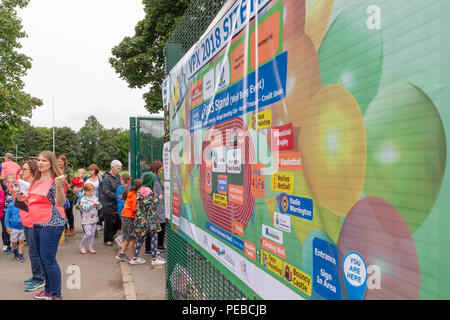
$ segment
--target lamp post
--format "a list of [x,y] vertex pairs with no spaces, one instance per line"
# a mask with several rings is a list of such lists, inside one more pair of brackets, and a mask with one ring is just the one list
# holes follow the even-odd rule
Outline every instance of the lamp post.
[[52,139],[53,149],[53,153],[55,153],[55,134],[54,117],[54,94],[52,94],[52,116],[53,120],[52,127]]

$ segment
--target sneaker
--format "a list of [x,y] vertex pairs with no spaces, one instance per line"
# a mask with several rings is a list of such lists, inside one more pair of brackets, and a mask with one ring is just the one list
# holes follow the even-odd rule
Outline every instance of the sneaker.
[[82,254],[86,254],[87,252],[85,248],[84,247],[80,247],[80,253]]
[[130,259],[129,262],[131,265],[143,264],[146,263],[146,260],[143,259],[139,257],[135,258],[137,259]]
[[5,252],[7,250],[8,246],[7,245],[3,245],[2,251]]
[[30,278],[24,281],[24,284],[27,285],[31,284],[32,283],[36,281],[32,278],[34,277]]
[[21,255],[19,252],[17,259],[19,262],[25,262],[25,259],[22,253]]
[[29,292],[34,291],[41,288],[45,287],[45,281],[33,281],[32,283],[28,284],[26,288],[25,287],[25,291]]
[[166,261],[160,257],[156,257],[158,258],[152,260],[152,266],[158,266],[166,264]]
[[151,255],[151,251],[147,251],[147,249],[144,254],[145,255]]
[[7,255],[11,253],[12,252],[12,248],[9,246],[8,245],[6,252]]
[[91,254],[95,254],[97,252],[92,248],[90,248],[86,251]]
[[44,290],[40,292],[33,295],[33,296],[35,299],[46,300],[51,300],[52,298],[51,293],[47,292]]
[[129,259],[126,254],[123,254],[119,253],[116,255],[116,259],[120,261],[129,261]]
[[18,259],[18,249],[16,248],[17,249],[13,249],[12,251],[14,255],[14,258],[17,259]]
[[163,246],[159,246],[157,249],[157,251],[161,252],[165,252],[166,250],[167,249]]

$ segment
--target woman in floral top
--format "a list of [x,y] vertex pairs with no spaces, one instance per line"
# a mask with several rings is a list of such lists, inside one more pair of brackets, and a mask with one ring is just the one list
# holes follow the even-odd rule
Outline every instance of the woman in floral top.
[[[88,252],[95,255],[96,251],[92,247],[94,239],[97,223],[99,221],[98,216],[98,211],[103,207],[95,195],[95,190],[94,186],[90,183],[86,183],[84,187],[84,194],[81,198],[80,204],[80,208],[82,215],[81,221],[84,232],[84,236],[83,237],[80,244],[80,253],[84,254]],[[88,247],[86,252],[86,243]]]
[[[137,240],[134,253],[134,257],[138,257],[141,248],[146,235],[151,237],[151,241],[156,243],[155,244],[154,248],[156,248],[157,234],[161,229],[159,221],[158,221],[156,208],[158,203],[162,200],[162,195],[157,199],[155,199],[152,189],[154,187],[154,183],[156,179],[156,175],[149,172],[144,174],[143,179],[143,186],[138,190],[137,197],[137,208],[135,220],[135,231]],[[158,256],[156,250],[152,250],[153,261],[152,259],[152,265],[162,265],[166,261]],[[145,260],[139,258],[137,261],[145,264]]]

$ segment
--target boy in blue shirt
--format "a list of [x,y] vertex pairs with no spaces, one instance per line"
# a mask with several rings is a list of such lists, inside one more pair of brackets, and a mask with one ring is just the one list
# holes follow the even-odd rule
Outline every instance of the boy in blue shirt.
[[[122,174],[124,175],[121,175],[121,180],[122,184],[117,188],[116,193],[116,200],[118,204],[118,213],[119,217],[121,217],[121,213],[124,207],[124,206],[126,199],[123,199],[122,196],[126,187],[131,184],[131,179],[130,175],[126,174]],[[115,240],[119,247],[122,247],[123,242],[123,238],[121,235],[117,237],[116,236]]]
[[19,209],[15,207],[14,201],[10,201],[7,208],[5,215],[5,224],[7,231],[10,236],[10,240],[14,255],[15,258],[20,262],[24,262],[25,260],[23,256],[24,250],[24,245],[25,237],[24,228],[21,221],[20,217],[20,213]]

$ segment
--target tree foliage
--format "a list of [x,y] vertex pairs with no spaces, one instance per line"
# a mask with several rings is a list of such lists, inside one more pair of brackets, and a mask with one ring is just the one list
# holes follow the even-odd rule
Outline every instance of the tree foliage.
[[[109,169],[110,164],[112,160],[117,159],[121,161],[125,169],[128,165],[129,139],[129,130],[125,130],[116,128],[110,129],[106,129],[94,116],[90,116],[85,122],[85,125],[77,132],[68,127],[55,128],[55,152],[57,155],[64,154],[73,166],[87,168],[90,164],[95,163],[103,170]],[[52,132],[52,128],[38,127],[33,127],[27,121],[21,130],[18,131],[15,140],[16,145],[10,147],[0,144],[0,154],[2,155],[7,152],[15,153],[17,144],[17,152],[18,156],[28,155],[35,158],[42,150],[52,150],[53,146]]]
[[144,95],[147,110],[151,113],[155,113],[163,109],[162,104],[161,87],[165,74],[164,47],[178,21],[192,0],[143,0],[145,11],[145,18],[137,23],[134,37],[125,37],[119,45],[115,46],[112,50],[113,57],[110,58],[110,63],[117,73],[128,83],[131,88],[142,88],[149,85],[149,89]]
[[42,105],[42,101],[24,92],[24,83],[22,79],[31,67],[31,58],[17,51],[22,47],[19,40],[27,36],[23,29],[21,22],[17,15],[16,7],[25,8],[28,4],[30,0],[3,0],[0,3],[0,144],[9,146],[13,146],[13,138],[15,134],[25,123],[23,118],[31,118],[33,109]]

